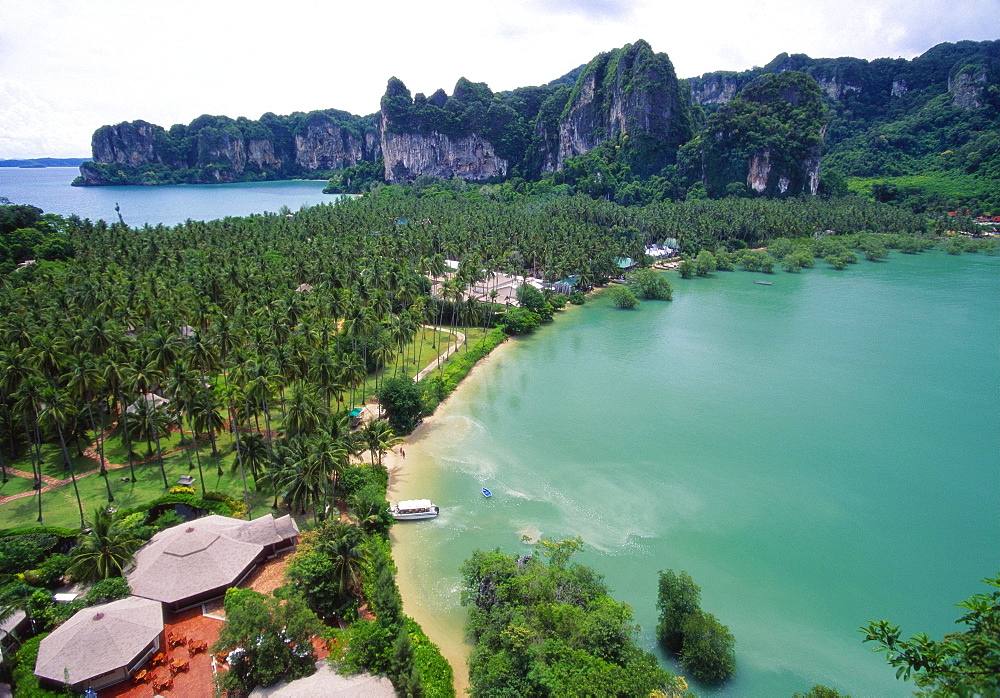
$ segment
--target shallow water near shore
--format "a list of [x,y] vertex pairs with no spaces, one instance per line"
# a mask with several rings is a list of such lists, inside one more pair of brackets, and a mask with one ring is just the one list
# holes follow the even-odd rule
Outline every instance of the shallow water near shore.
[[534,336],[513,342],[477,368],[406,447],[407,459],[395,459],[390,499],[429,497],[443,508],[437,520],[396,525],[392,534],[405,606],[453,661],[465,653],[459,567],[474,549],[530,550],[520,536],[582,537],[587,547],[576,559],[604,574],[614,597],[633,605],[642,645],[673,667],[655,645],[657,570],[688,570],[702,589],[702,606],[730,627],[737,640],[737,677],[721,690],[691,684],[698,693],[741,696],[790,695],[819,683],[856,695],[908,695],[912,690],[856,632],[869,619],[889,618],[907,635],[926,630],[934,638],[954,630],[959,611],[953,604],[987,588],[978,581],[1000,570],[1000,486],[999,429],[1000,258],[932,253],[915,256],[893,254],[887,263],[770,276],[773,286],[753,285],[754,275],[738,272],[682,282],[673,274],[674,302],[645,302],[634,312],[615,311],[604,298],[565,314]]

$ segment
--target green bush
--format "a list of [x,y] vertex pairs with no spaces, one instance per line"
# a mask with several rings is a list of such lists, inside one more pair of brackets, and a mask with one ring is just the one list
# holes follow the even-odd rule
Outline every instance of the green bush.
[[628,287],[620,285],[614,285],[608,291],[608,296],[616,306],[621,309],[634,309],[639,303],[639,301]]
[[527,334],[537,329],[541,321],[539,314],[525,308],[509,308],[504,314],[501,320],[501,325],[506,333],[510,335],[520,335]]
[[35,567],[59,542],[58,537],[45,533],[28,533],[20,535],[11,535],[0,539],[0,574],[14,574]]
[[735,672],[735,639],[727,627],[723,625],[711,614],[699,609],[686,617],[682,625],[683,647],[681,654],[681,663],[697,680],[707,683],[720,683],[732,676]]
[[583,305],[586,299],[585,294],[581,291],[578,290],[569,295],[569,302],[575,305]]
[[87,606],[97,605],[124,598],[131,594],[131,590],[126,579],[122,577],[114,577],[98,581],[91,587],[84,600]]
[[12,672],[12,679],[14,690],[14,695],[18,698],[61,698],[63,694],[41,688],[39,679],[34,673],[40,643],[49,633],[43,633],[24,642],[16,654],[14,660]]
[[60,585],[63,577],[66,573],[71,560],[69,556],[61,553],[54,553],[48,557],[39,565],[37,569],[31,571],[35,577],[32,583],[49,588],[54,588]]
[[338,498],[348,499],[359,492],[372,488],[381,491],[383,498],[387,487],[388,479],[388,472],[383,468],[373,468],[362,465],[351,465],[344,469],[338,480],[337,487]]
[[698,680],[708,683],[721,683],[731,677],[735,671],[735,639],[727,627],[722,625],[713,615],[700,610],[700,589],[687,572],[675,573],[672,569],[659,573],[657,608],[659,612],[657,631],[658,640],[670,651],[679,656],[684,667]]
[[454,677],[453,669],[441,653],[437,645],[430,641],[418,623],[411,618],[405,617],[406,626],[414,652],[414,659],[426,698],[451,698],[456,695],[453,687]]

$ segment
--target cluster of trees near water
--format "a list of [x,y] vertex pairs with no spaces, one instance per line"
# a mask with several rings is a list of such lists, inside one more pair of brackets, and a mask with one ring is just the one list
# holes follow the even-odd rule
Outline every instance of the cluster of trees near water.
[[517,557],[498,552],[476,551],[463,565],[462,603],[469,608],[468,631],[477,642],[469,660],[471,694],[475,696],[578,695],[685,696],[687,683],[659,667],[654,656],[636,647],[634,636],[636,631],[630,607],[611,598],[601,576],[588,567],[570,561],[573,554],[583,548],[580,540],[551,541],[542,539],[535,547],[534,554]]
[[[496,270],[516,274],[533,273],[551,282],[578,273],[584,288],[618,275],[617,258],[632,257],[645,265],[644,246],[674,238],[686,257],[751,254],[745,250],[788,236],[793,247],[814,245],[817,231],[836,231],[822,240],[891,240],[878,234],[929,236],[936,224],[905,211],[853,198],[666,202],[631,208],[585,196],[522,195],[513,183],[476,187],[453,181],[425,181],[411,188],[385,187],[361,199],[291,212],[142,228],[50,216],[3,206],[1,220],[15,220],[4,240],[50,235],[66,243],[67,254],[0,275],[0,470],[14,466],[40,480],[54,471],[69,479],[82,526],[85,508],[104,507],[142,486],[164,497],[156,506],[130,512],[107,530],[138,541],[173,521],[163,507],[180,503],[211,510],[213,501],[239,516],[263,499],[322,524],[294,567],[294,589],[318,618],[351,617],[363,597],[377,612],[351,629],[343,661],[388,672],[400,686],[412,685],[414,663],[425,645],[393,609],[390,560],[384,556],[385,484],[374,479],[375,460],[462,376],[443,369],[422,387],[401,370],[423,352],[423,324],[463,327],[471,334],[506,324],[507,308],[469,299],[464,289]],[[3,589],[7,600],[24,600],[68,571],[69,563],[50,546],[43,555],[13,564],[38,572]],[[363,442],[345,424],[346,411],[374,392],[381,395],[396,428],[378,420],[361,431]],[[201,489],[169,493],[162,442],[180,448]],[[82,500],[76,477],[83,447],[93,442],[103,492]],[[359,527],[349,534],[324,518],[337,499],[346,500]],[[360,551],[366,571],[359,582],[349,566],[329,578],[324,574],[348,550]],[[426,274],[441,275],[447,258],[460,260],[458,273],[444,284],[442,298],[432,298]],[[129,467],[127,484],[109,476],[109,449]],[[553,300],[524,294],[525,312],[538,315]],[[206,479],[240,483],[222,495],[206,490]],[[464,349],[455,365],[468,367],[485,349]],[[365,449],[373,455],[371,466],[350,465],[350,456]],[[48,515],[41,490],[36,498],[38,523]],[[143,396],[165,395],[170,405]],[[35,253],[24,248],[12,260]]]

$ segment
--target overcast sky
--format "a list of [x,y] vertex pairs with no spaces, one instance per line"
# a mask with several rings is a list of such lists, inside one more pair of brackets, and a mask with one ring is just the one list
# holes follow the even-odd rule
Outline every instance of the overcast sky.
[[445,0],[360,2],[293,0],[263,3],[250,0],[4,0],[0,21],[0,157],[90,157],[90,136],[98,126],[139,118],[167,127],[207,113],[256,118],[268,111],[280,114],[333,107],[364,115],[375,112],[389,76],[400,77],[413,92],[451,91],[459,76],[486,83],[495,91],[547,83],[600,53],[642,38],[670,57],[680,78],[715,70],[740,70],[764,64],[780,52],[805,53],[814,57],[915,57],[941,41],[1000,39],[1000,0],[482,0]]

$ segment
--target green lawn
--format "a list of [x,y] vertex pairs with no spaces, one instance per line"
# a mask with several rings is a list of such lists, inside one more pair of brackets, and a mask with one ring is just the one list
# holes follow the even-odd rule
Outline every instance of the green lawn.
[[[174,433],[160,437],[168,486],[174,486],[181,475],[199,477],[195,452],[201,459],[206,489],[226,492],[243,498],[242,477],[232,466],[236,460],[233,439],[227,431],[216,436],[223,475],[219,475],[209,440],[196,449],[165,454],[180,445],[180,433]],[[111,464],[123,464],[122,468],[109,470],[109,481],[115,500],[111,506],[122,509],[145,503],[166,494],[154,444],[152,461],[134,466],[137,482],[122,482],[120,478],[130,476],[127,453],[120,437],[114,436],[104,441],[105,456]],[[408,347],[402,364],[392,363],[378,375],[378,382],[391,375],[412,376],[432,362],[456,338],[448,332],[422,329],[415,342]],[[72,483],[42,494],[43,523],[50,525],[74,527],[79,525],[79,513]],[[0,505],[0,528],[33,524],[37,519],[37,497],[26,497]],[[95,506],[108,506],[105,480],[98,473],[77,479],[85,516],[90,516]],[[42,446],[43,473],[58,479],[69,478],[59,443],[47,443]],[[255,491],[252,477],[247,473],[253,517],[271,511],[272,493]],[[81,473],[97,468],[97,461],[78,455],[76,444],[67,444],[76,473]],[[0,488],[0,497],[31,490],[31,479],[13,477]],[[375,376],[370,376],[355,392],[355,401],[361,404],[362,397],[375,394]],[[455,328],[467,335],[467,343],[473,345],[486,335],[481,328]],[[148,458],[146,441],[133,440],[132,447],[135,461]],[[271,429],[278,430],[281,426],[281,411],[276,401],[272,413]],[[31,473],[31,459],[23,457],[9,466]],[[200,495],[200,481],[193,486]],[[186,435],[189,443],[193,435]],[[458,352],[467,350],[465,345]]]
[[[109,481],[115,500],[112,506],[126,508],[139,505],[157,498],[167,493],[158,462],[155,458],[152,462],[134,466],[137,482],[122,482],[120,478],[130,476],[129,467],[109,470]],[[222,435],[218,438],[223,475],[218,475],[216,463],[212,456],[211,445],[207,443],[197,449],[202,461],[206,489],[227,492],[242,498],[242,481],[239,472],[231,472],[231,464],[235,459],[231,437]],[[72,483],[42,494],[43,523],[62,526],[79,526],[79,513]],[[37,520],[37,497],[28,497],[0,504],[0,528],[31,524]],[[105,481],[99,474],[77,478],[85,515],[89,517],[95,505],[108,505]],[[194,449],[190,452],[195,466],[192,470],[183,451],[164,457],[164,468],[169,486],[176,485],[180,475],[192,475],[199,479]],[[270,511],[270,493],[255,493],[252,478],[248,475],[253,516],[258,516]],[[31,490],[31,479],[13,478],[0,492],[5,495]],[[57,469],[45,467],[46,472],[60,478],[67,476],[60,465]],[[30,472],[30,462],[23,458],[13,466]],[[96,462],[83,458],[81,464],[88,469],[95,467]],[[112,463],[128,461],[111,457],[110,449],[106,447],[106,454]],[[200,483],[196,481],[194,488],[200,494]],[[107,442],[109,447],[117,439]]]

